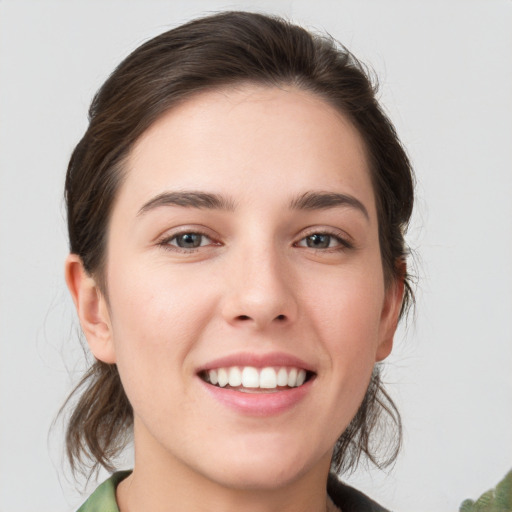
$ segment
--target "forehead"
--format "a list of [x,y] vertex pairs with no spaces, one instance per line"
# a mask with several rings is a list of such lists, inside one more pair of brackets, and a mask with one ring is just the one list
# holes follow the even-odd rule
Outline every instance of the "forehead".
[[313,188],[354,193],[373,204],[373,193],[364,142],[358,132],[345,116],[316,94],[290,87],[268,87],[252,85],[243,85],[236,88],[223,89],[199,93],[162,115],[136,142],[128,158],[126,182],[123,187],[139,197],[154,195],[165,189],[207,189],[212,192],[221,192],[249,198],[258,194],[270,196],[277,192],[289,191],[289,195],[296,195]]

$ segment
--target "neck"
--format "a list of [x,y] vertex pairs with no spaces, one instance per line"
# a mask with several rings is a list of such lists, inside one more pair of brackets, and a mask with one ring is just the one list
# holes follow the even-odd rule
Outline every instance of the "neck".
[[168,512],[176,510],[183,512],[215,511],[224,512],[289,512],[325,512],[327,508],[326,484],[330,462],[330,453],[316,466],[310,469],[281,482],[277,485],[251,482],[234,483],[225,478],[215,480],[177,459],[171,454],[155,448],[156,441],[148,435],[135,435],[135,464],[133,473],[119,484],[117,491],[117,500],[121,512],[141,512],[149,509],[155,512]]

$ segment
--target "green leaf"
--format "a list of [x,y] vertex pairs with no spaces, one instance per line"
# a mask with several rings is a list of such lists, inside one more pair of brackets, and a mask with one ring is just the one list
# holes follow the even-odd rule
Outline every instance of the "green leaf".
[[460,506],[459,508],[459,512],[472,512],[474,511],[473,507],[474,505],[474,501],[470,499],[466,499]]
[[497,511],[502,512],[512,512],[512,469],[496,487],[495,494],[495,507]]

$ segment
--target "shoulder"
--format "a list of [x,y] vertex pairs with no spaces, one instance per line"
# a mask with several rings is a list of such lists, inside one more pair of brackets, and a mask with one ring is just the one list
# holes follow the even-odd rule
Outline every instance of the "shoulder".
[[119,512],[116,500],[116,489],[118,484],[132,472],[130,471],[121,471],[115,473],[107,480],[101,484],[80,508],[79,508],[77,512]]
[[328,493],[334,504],[344,512],[390,512],[371,499],[363,493],[341,482],[334,474],[330,474],[329,476],[327,488]]

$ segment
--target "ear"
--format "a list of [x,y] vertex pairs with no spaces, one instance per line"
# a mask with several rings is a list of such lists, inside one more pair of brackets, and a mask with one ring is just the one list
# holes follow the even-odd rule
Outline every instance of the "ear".
[[94,278],[86,272],[80,257],[75,254],[70,254],[67,258],[65,264],[65,279],[75,305],[81,325],[91,351],[96,358],[106,363],[112,364],[116,362],[110,318],[106,300]]
[[402,262],[397,276],[387,287],[385,294],[385,298],[381,315],[381,319],[379,333],[379,343],[376,354],[376,361],[381,361],[388,357],[392,350],[394,335],[397,327],[404,294],[404,277],[406,274],[406,263]]

